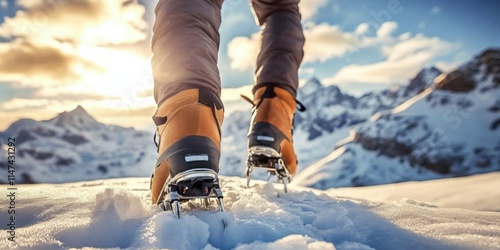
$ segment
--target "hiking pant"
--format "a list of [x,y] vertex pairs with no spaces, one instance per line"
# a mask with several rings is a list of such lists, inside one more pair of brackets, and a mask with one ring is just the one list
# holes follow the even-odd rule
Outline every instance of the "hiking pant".
[[[201,87],[212,91],[220,97],[221,89],[219,71],[217,67],[218,50],[220,39],[218,30],[221,22],[221,7],[224,0],[160,0],[156,7],[156,19],[153,29],[152,50],[153,54],[152,63],[154,82],[154,96],[158,105],[168,98],[183,90]],[[250,0],[258,24],[263,27],[261,46],[256,65],[254,85],[254,92],[258,88],[267,84],[274,84],[287,90],[295,96],[298,85],[298,69],[303,57],[304,37],[300,21],[301,18],[298,7],[299,0]]]

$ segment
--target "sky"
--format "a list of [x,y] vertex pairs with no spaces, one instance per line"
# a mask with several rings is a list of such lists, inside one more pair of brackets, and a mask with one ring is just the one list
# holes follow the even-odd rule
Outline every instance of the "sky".
[[[150,46],[156,1],[146,0],[0,0],[0,131],[20,118],[46,119],[81,105],[100,122],[147,129],[152,126],[151,118],[156,105],[152,96],[153,82],[150,63]],[[326,85],[335,84],[348,93],[356,95],[406,83],[424,67],[435,66],[445,72],[449,72],[487,48],[500,46],[500,33],[497,28],[500,21],[500,1],[491,0],[475,1],[429,0],[383,0],[379,1],[361,0],[303,0],[299,5],[306,42],[304,47],[305,55],[298,74],[301,84],[315,76]],[[248,0],[226,0],[222,9],[221,41],[218,62],[223,88],[222,101],[239,97],[235,93],[248,93],[252,84],[255,61],[259,49],[260,29],[255,23]]]

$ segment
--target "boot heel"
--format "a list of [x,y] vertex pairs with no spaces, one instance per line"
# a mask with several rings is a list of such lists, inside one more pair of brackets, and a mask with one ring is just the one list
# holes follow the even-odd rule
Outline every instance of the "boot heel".
[[170,167],[170,176],[177,176],[177,174],[193,169],[210,169],[218,173],[219,169],[220,153],[215,143],[210,138],[201,136],[188,136],[173,144],[158,158],[156,166],[159,166],[162,162],[166,160]]
[[258,123],[254,124],[248,136],[248,144],[249,148],[256,146],[264,147],[268,147],[274,149],[275,151],[279,151],[281,142],[286,139],[286,136],[276,127],[269,123],[263,122]]

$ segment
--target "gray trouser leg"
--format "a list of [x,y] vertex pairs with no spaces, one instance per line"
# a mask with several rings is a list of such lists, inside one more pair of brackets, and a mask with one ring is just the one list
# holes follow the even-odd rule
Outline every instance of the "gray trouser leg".
[[217,60],[220,36],[218,31],[221,20],[220,11],[223,0],[160,0],[156,7],[156,19],[153,29],[152,50],[153,54],[152,65],[154,80],[154,98],[159,105],[166,99],[185,89],[203,87],[210,90],[219,95],[221,90],[219,72],[217,66]]
[[[221,90],[219,72],[217,66],[217,57],[220,39],[218,30],[221,22],[220,10],[223,0],[160,0],[156,8],[156,19],[153,29],[152,49],[153,53],[152,64],[154,80],[154,94],[156,102],[160,104],[166,99],[185,89],[203,87],[208,89],[219,95]],[[261,50],[258,57],[255,75],[255,88],[268,84],[277,84],[295,95],[298,85],[298,69],[303,57],[304,38],[300,21],[300,14],[298,10],[298,0],[252,0],[252,4],[258,24],[264,26]]]
[[298,7],[299,0],[251,0],[255,16],[259,25],[264,25],[262,37],[261,51],[258,56],[255,74],[255,81],[254,92],[258,88],[267,84],[276,84],[286,89],[295,96],[298,86],[298,69],[303,57],[303,48],[305,39],[300,21],[301,17]]

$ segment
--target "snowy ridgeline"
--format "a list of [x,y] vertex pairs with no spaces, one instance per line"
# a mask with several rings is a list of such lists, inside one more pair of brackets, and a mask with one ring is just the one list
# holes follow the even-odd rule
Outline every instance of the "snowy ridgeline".
[[435,179],[469,175],[496,171],[500,170],[500,50],[488,50],[444,77],[438,77],[435,84],[410,98],[393,109],[378,112],[367,121],[350,126],[350,136],[341,142],[336,149],[329,152],[299,173],[295,181],[304,186],[324,189],[347,186],[365,186],[408,181]]
[[[298,90],[298,98],[309,108],[305,113],[298,112],[295,117],[294,143],[299,162],[295,183],[303,186],[325,189],[334,187],[365,186],[408,181],[436,179],[470,175],[500,170],[500,49],[491,49],[483,52],[435,84],[434,80],[441,72],[434,67],[423,69],[407,84],[357,97],[344,93],[335,85],[323,86],[319,80],[313,78]],[[149,177],[156,160],[156,150],[152,141],[153,131],[139,131],[98,122],[80,106],[73,111],[60,113],[56,118],[45,121],[22,119],[14,123],[5,131],[0,133],[0,139],[16,136],[16,181],[24,183],[59,183],[121,177]],[[247,134],[251,116],[251,106],[242,99],[226,101],[226,112],[222,132],[221,175],[244,177],[247,154]],[[0,169],[7,169],[5,146],[0,144]],[[254,172],[253,178],[265,179],[266,171]],[[0,177],[0,183],[7,183],[5,175]]]
[[[78,248],[84,249],[117,248],[142,249],[357,249],[500,249],[500,213],[441,207],[408,199],[400,199],[390,202],[376,202],[372,200],[346,198],[335,196],[349,193],[347,189],[334,195],[337,190],[322,191],[292,186],[290,193],[277,197],[276,192],[281,186],[256,181],[252,188],[244,187],[244,180],[237,177],[222,177],[222,183],[225,199],[226,213],[211,211],[193,210],[201,207],[195,203],[184,204],[181,219],[176,219],[171,212],[165,212],[150,204],[148,178],[113,179],[55,185],[51,184],[18,185],[18,202],[16,206],[16,216],[15,243],[5,240],[7,232],[3,231],[0,249],[61,249]],[[486,175],[449,180],[434,191],[434,195],[452,192],[455,185],[468,185],[468,191],[486,185],[492,189],[484,195],[494,207],[489,210],[499,209],[492,200],[499,201],[500,195],[499,172]],[[457,203],[468,203],[468,192],[461,196],[454,196]],[[414,193],[427,184],[423,182],[413,186]],[[356,194],[368,196],[371,192],[370,187]],[[223,227],[222,219],[227,221],[227,228]]]
[[[454,71],[445,76],[437,77],[442,73],[436,68],[424,69],[407,84],[379,92],[368,93],[357,98],[344,93],[336,86],[323,86],[318,79],[312,79],[299,89],[298,98],[309,108],[305,113],[297,113],[295,118],[294,143],[299,162],[297,175],[294,181],[300,185],[322,189],[335,187],[366,186],[410,181],[436,179],[470,175],[496,171],[500,171],[500,49],[492,49],[484,51]],[[220,168],[224,175],[240,175],[246,152],[244,140],[248,127],[248,112],[235,111],[225,121],[226,140],[222,146],[223,150],[222,165],[230,168]]]
[[[5,140],[10,137],[15,137],[16,159],[16,182],[21,183],[57,183],[92,180],[106,178],[129,177],[138,177],[150,176],[156,157],[156,150],[152,140],[153,135],[149,132],[100,123],[87,113],[83,107],[79,106],[70,112],[64,112],[49,120],[41,121],[36,121],[29,119],[22,119],[15,122],[5,131],[0,133],[0,139]],[[0,146],[0,169],[6,168],[6,147]],[[6,174],[0,178],[0,183],[7,183]],[[7,144],[6,140],[1,143]]]

